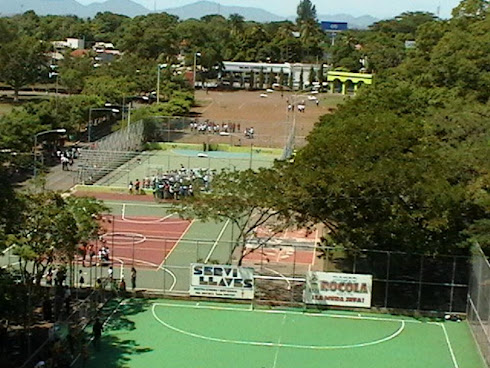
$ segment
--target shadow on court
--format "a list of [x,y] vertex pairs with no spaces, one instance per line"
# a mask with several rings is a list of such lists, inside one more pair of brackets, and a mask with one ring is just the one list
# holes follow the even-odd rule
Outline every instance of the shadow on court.
[[134,316],[143,313],[151,308],[153,300],[149,299],[129,299],[121,301],[119,299],[116,303],[112,303],[102,310],[100,316],[102,320],[107,320],[103,328],[102,338],[99,346],[97,350],[92,343],[90,347],[88,359],[81,359],[75,367],[94,368],[99,367],[112,368],[125,366],[135,355],[139,355],[151,352],[153,349],[141,345],[133,339],[127,339],[127,332],[136,330]]

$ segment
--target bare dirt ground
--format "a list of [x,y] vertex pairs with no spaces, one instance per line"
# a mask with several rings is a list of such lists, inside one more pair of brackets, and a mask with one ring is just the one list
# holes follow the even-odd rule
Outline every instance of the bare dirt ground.
[[[282,147],[291,128],[293,120],[296,120],[296,132],[298,141],[302,141],[322,115],[331,113],[339,103],[343,101],[344,97],[340,95],[326,94],[316,94],[319,101],[318,107],[314,101],[308,100],[308,93],[296,94],[292,92],[284,92],[282,96],[280,91],[267,93],[267,97],[261,97],[262,91],[212,91],[206,92],[199,89],[196,93],[196,99],[198,106],[193,109],[193,113],[200,118],[209,120],[216,123],[231,123],[240,124],[240,128],[235,135],[235,139],[222,137],[215,139],[217,142],[237,144],[238,139],[242,139],[242,144],[248,144],[249,140],[245,140],[243,132],[247,128],[254,127],[256,144],[277,147]],[[288,102],[297,104],[304,101],[306,108],[302,114],[295,109],[292,113],[287,110]],[[196,137],[197,142],[203,138]]]

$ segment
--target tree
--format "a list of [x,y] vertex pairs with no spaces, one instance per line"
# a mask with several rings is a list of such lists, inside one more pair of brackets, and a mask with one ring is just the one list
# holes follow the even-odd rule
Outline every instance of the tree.
[[301,92],[304,88],[304,71],[302,67],[300,71],[300,75],[299,86],[298,88]]
[[[176,206],[179,215],[185,218],[197,218],[203,221],[230,221],[238,231],[234,248],[239,248],[239,256],[238,265],[242,264],[243,259],[248,255],[261,247],[277,233],[292,226],[294,222],[294,215],[289,209],[289,203],[282,199],[285,188],[281,170],[271,169],[260,169],[256,172],[251,170],[239,171],[224,171],[213,177],[212,191],[208,193],[199,193],[193,197],[187,197]],[[255,238],[254,233],[260,228],[265,228],[269,230],[270,236],[265,239]],[[249,244],[250,239],[254,241],[253,245]]]
[[281,87],[282,88],[285,84],[285,76],[283,68],[280,69],[279,78],[279,84]]
[[98,77],[91,77],[87,78],[83,92],[83,94],[97,96],[109,103],[118,104],[122,102],[124,96],[129,96],[137,92],[136,86],[128,81],[127,78],[123,77],[112,78],[108,76],[102,76]]
[[309,22],[311,21],[316,23],[317,19],[316,6],[312,4],[311,0],[300,0],[300,2],[297,7],[297,16],[296,21],[298,25]]
[[41,279],[45,272],[55,261],[68,264],[73,260],[79,244],[83,242],[87,242],[98,235],[99,226],[97,219],[100,213],[106,209],[102,204],[92,199],[86,198],[70,197],[63,199],[60,194],[49,192],[44,192],[36,194],[25,194],[20,198],[23,202],[23,208],[20,227],[18,231],[9,235],[7,244],[14,247],[14,253],[20,257],[19,269],[21,272],[23,283],[28,284],[34,283],[39,287]]
[[[337,245],[349,248],[367,248],[404,251],[428,254],[458,254],[471,243],[468,232],[472,229],[480,235],[490,212],[489,191],[483,188],[488,179],[486,158],[489,149],[486,143],[490,133],[486,127],[481,129],[485,114],[481,107],[463,108],[464,101],[444,101],[447,96],[431,89],[420,89],[405,83],[386,81],[375,89],[364,89],[355,100],[340,108],[335,114],[324,116],[308,139],[308,145],[299,151],[284,177],[292,179],[290,200],[295,210],[313,222],[323,222],[330,231],[325,241],[328,245]],[[444,106],[435,114],[431,106]]]
[[76,94],[83,90],[86,78],[94,74],[93,60],[88,54],[80,57],[74,57],[68,54],[66,54],[61,62],[60,60],[58,71],[60,84],[65,87],[69,94]]
[[482,19],[486,17],[488,13],[490,6],[490,2],[487,0],[463,0],[457,7],[453,9],[452,14],[453,18],[477,18]]
[[40,77],[40,71],[45,65],[45,57],[43,53],[43,45],[37,40],[33,38],[23,36],[3,45],[0,49],[0,80],[14,89],[14,102],[18,101],[20,88],[35,82]]
[[145,16],[138,16],[131,19],[124,20],[118,30],[118,34],[116,44],[124,51],[132,52],[142,57],[156,60],[158,58],[169,61],[178,54],[178,42],[179,38],[176,32],[176,27],[179,19],[175,16],[164,13],[153,13]]
[[291,68],[288,79],[288,85],[291,90],[295,89],[294,88],[294,72]]
[[264,71],[262,66],[259,72],[258,79],[258,87],[259,89],[263,89],[264,88],[265,76]]
[[318,74],[318,80],[320,87],[321,92],[323,89],[323,84],[325,79],[324,78],[324,66],[323,62],[321,62],[320,67]]
[[312,87],[314,82],[315,82],[317,78],[316,79],[316,74],[315,70],[312,65],[311,69],[310,67],[309,76],[309,85],[310,89]]
[[255,90],[255,73],[256,72],[252,71],[250,73],[249,85],[249,89],[253,90],[254,88]]

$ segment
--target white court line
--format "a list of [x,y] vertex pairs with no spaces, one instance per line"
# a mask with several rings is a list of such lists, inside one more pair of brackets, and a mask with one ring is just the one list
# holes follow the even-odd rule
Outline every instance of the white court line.
[[[358,320],[364,320],[386,322],[402,322],[418,324],[422,324],[423,322],[417,320],[393,318],[386,318],[357,315],[345,314],[337,313],[339,314],[330,314],[322,313],[324,314],[294,311],[278,310],[262,310],[254,309],[253,313],[280,314],[305,315],[312,317],[334,318]],[[182,304],[160,303],[154,303],[161,306],[197,309],[204,309],[222,311],[251,312],[251,309],[211,306],[198,306],[190,304]]]
[[156,220],[146,220],[148,221],[141,220],[137,220],[127,219],[125,216],[124,212],[123,211],[122,220],[123,221],[128,223],[141,224],[156,224],[164,222],[166,219],[170,218],[175,214],[173,213],[168,215],[164,217],[162,217]]
[[146,207],[165,208],[172,208],[172,206],[163,204],[159,205],[157,204],[153,204],[150,202],[134,202],[114,201],[106,201],[104,200],[103,202],[110,205],[120,205],[135,206]]
[[178,246],[180,242],[185,235],[191,227],[195,220],[193,219],[189,224],[187,227],[176,242],[176,243],[172,248],[168,254],[166,254],[163,260],[159,266],[157,270],[158,272],[158,269],[162,268],[162,267],[166,261],[166,260]]
[[4,250],[2,252],[3,255],[7,254],[10,250],[16,246],[17,245],[12,245],[10,246]]
[[[173,282],[170,288],[169,287],[169,291],[173,291],[177,281],[177,277],[176,276],[172,271],[167,269],[168,268],[162,268],[163,271],[169,273],[173,280]],[[138,259],[135,258],[134,261],[136,262],[145,264],[158,268],[158,265],[154,263]],[[132,262],[132,258],[126,257],[117,257],[123,260],[131,260]],[[157,290],[161,291],[161,289],[154,289]]]
[[211,249],[204,261],[204,263],[207,263],[209,260],[216,247],[224,233],[230,221],[230,219],[228,219],[224,225],[218,236]]
[[[182,307],[182,305],[176,305],[161,303],[154,303],[152,306],[152,313],[155,319],[164,326],[176,332],[193,337],[209,341],[242,345],[278,347],[314,350],[330,350],[341,349],[362,348],[362,347],[380,344],[395,338],[405,329],[405,321],[401,319],[401,325],[395,332],[390,335],[380,339],[362,343],[343,345],[308,345],[286,344],[255,341],[247,341],[224,339],[201,335],[180,329],[165,322],[156,315],[155,308],[157,306],[165,306]],[[253,313],[258,311],[242,310],[235,310],[236,311],[241,311]],[[201,308],[199,305],[198,309]]]
[[146,242],[144,241],[148,240],[146,236],[142,234],[137,233],[123,232],[108,232],[110,233],[105,233],[100,236],[104,239],[111,240],[112,236],[116,238],[127,238],[131,239],[126,242],[123,239],[122,241],[119,239],[113,242],[111,241],[116,246],[122,246],[133,245],[133,241],[135,245],[140,244]]
[[459,368],[459,366],[456,359],[455,354],[453,350],[452,346],[450,342],[448,334],[444,324],[442,323],[438,323],[438,325],[442,327],[445,337],[450,354],[453,362],[454,368]]
[[206,107],[201,111],[201,115],[202,114],[208,110],[215,102],[213,98],[210,98],[206,100],[211,100],[212,102]]
[[[279,354],[279,350],[281,342],[282,334],[280,334],[277,342],[278,346],[277,346],[275,355],[274,359],[273,368],[276,368],[278,356]],[[285,323],[287,314],[286,316],[286,313],[283,317],[280,329],[281,332]]]

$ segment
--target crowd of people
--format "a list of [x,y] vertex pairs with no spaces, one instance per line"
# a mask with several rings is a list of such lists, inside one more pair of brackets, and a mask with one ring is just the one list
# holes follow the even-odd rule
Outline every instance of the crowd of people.
[[202,134],[211,133],[218,134],[222,132],[229,133],[233,133],[240,132],[240,127],[241,129],[240,123],[227,123],[225,122],[221,124],[212,122],[208,119],[203,122],[193,121],[190,122],[189,125],[191,132],[197,132]]
[[212,170],[206,169],[189,169],[182,167],[178,170],[173,170],[160,174],[154,176],[150,178],[146,177],[141,181],[138,179],[129,182],[128,188],[129,194],[142,194],[145,189],[152,190],[155,198],[159,200],[178,200],[184,197],[193,196],[197,184],[199,190],[209,190],[212,174]]
[[64,149],[57,147],[53,150],[52,155],[61,163],[63,172],[64,171],[69,171],[71,166],[74,164],[74,160],[77,159],[80,155],[80,148],[78,147],[73,147]]

